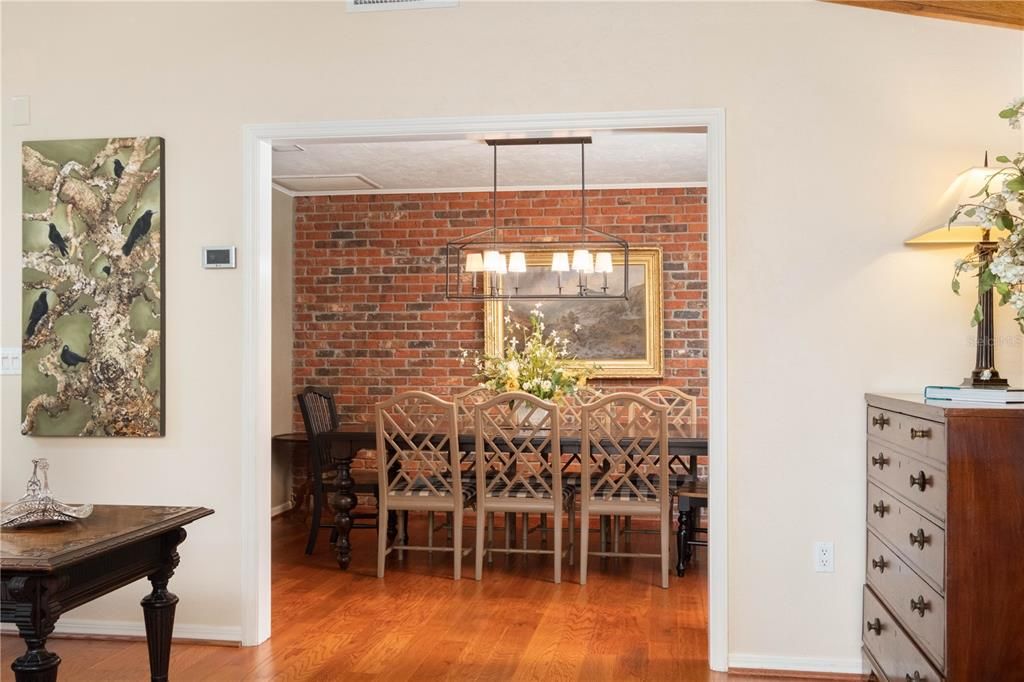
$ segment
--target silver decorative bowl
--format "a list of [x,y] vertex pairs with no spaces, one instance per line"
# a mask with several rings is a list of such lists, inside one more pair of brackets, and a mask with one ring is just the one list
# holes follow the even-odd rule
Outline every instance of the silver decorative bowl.
[[[48,463],[45,458],[33,459],[33,472],[26,486],[26,493],[18,500],[0,511],[0,528],[22,528],[63,523],[86,518],[93,512],[92,504],[78,505],[71,505],[63,503],[53,497],[48,485]],[[42,483],[37,473],[42,470]]]

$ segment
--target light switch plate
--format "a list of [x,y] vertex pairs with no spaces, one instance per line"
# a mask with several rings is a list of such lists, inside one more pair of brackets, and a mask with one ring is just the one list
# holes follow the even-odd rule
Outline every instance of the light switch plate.
[[0,349],[0,374],[5,375],[17,375],[21,374],[21,347],[5,348]]
[[17,126],[30,125],[30,98],[27,96],[13,96],[8,98],[8,103],[9,119],[10,125]]

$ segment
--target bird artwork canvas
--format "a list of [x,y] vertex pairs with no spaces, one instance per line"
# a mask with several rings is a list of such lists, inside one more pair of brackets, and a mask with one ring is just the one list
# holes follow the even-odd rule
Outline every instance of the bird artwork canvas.
[[165,435],[163,278],[164,206],[163,138],[153,137],[119,138],[25,142],[22,147],[23,213],[22,434],[40,436],[152,437]]

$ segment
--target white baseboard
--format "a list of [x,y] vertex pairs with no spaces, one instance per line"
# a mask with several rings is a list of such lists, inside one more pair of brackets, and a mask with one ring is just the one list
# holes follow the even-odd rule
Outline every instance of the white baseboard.
[[[104,637],[129,637],[146,638],[145,627],[140,613],[139,621],[116,621],[63,618],[56,622],[54,634],[81,635]],[[181,639],[225,642],[241,644],[241,627],[195,625],[174,623],[173,639]],[[0,629],[4,634],[18,634],[17,626],[10,623],[3,623]]]
[[866,663],[861,657],[855,658],[832,659],[774,656],[744,654],[730,654],[728,658],[729,669],[747,669],[850,674],[864,674],[871,671]]
[[271,517],[275,517],[286,512],[290,511],[294,505],[290,500],[281,504],[275,506],[271,508]]

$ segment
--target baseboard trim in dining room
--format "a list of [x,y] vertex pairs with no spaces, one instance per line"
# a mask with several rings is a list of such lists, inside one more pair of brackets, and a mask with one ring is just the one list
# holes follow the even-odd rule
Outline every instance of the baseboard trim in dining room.
[[862,657],[852,658],[812,658],[760,655],[752,654],[730,654],[728,661],[730,674],[740,674],[757,676],[833,680],[866,680],[869,671]]
[[[122,621],[64,618],[59,619],[55,625],[53,637],[65,636],[79,638],[119,639],[146,640],[146,634],[141,609],[138,621]],[[242,639],[240,627],[228,626],[215,626],[181,623],[175,623],[173,641],[235,646],[240,646]],[[0,634],[18,636],[18,629],[14,624],[4,623],[0,627]]]
[[292,501],[288,501],[277,505],[271,508],[271,518],[275,518],[292,510],[295,506]]

